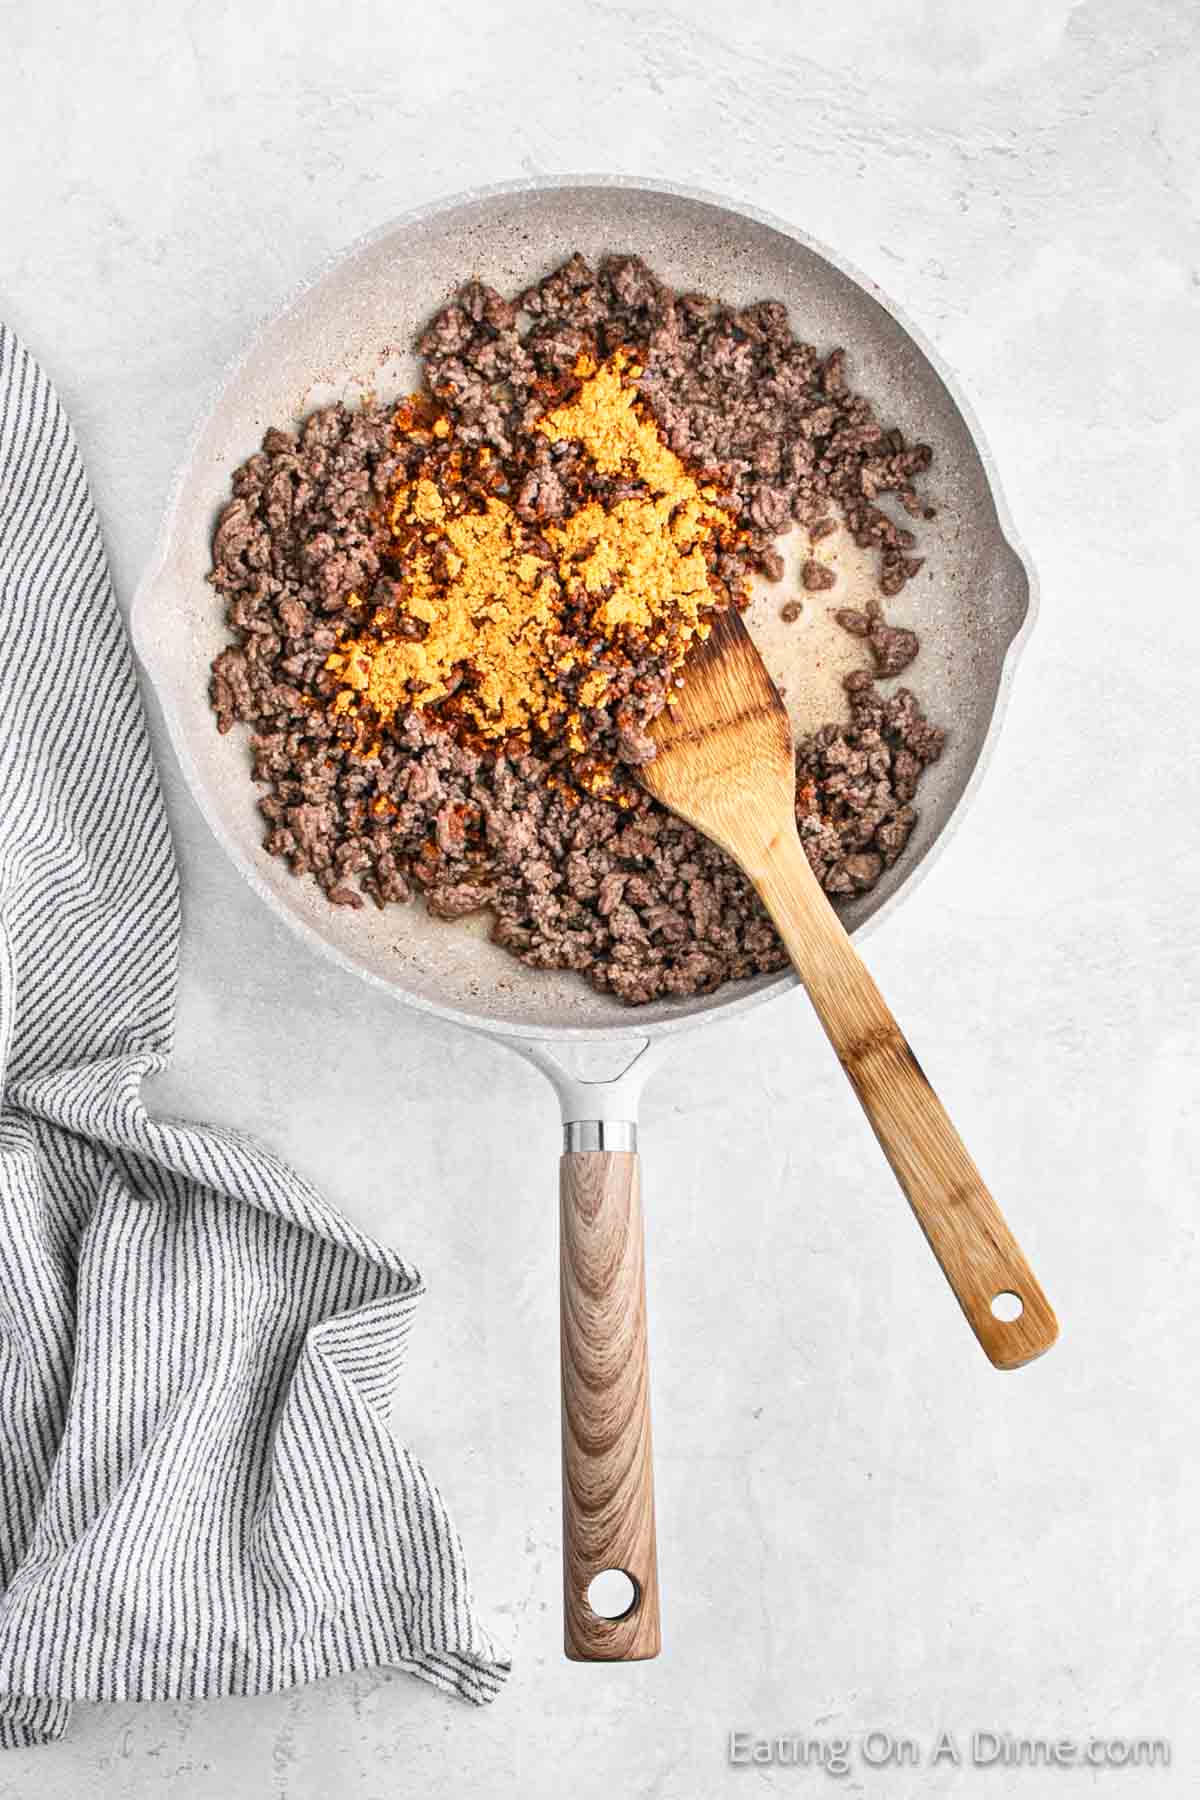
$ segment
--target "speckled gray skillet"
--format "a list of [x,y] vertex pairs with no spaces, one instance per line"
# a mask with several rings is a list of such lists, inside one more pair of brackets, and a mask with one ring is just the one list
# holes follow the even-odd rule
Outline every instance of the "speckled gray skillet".
[[936,456],[929,486],[940,511],[919,533],[927,571],[903,593],[903,617],[923,638],[912,681],[931,716],[949,729],[947,752],[920,785],[918,827],[899,863],[844,915],[852,929],[887,910],[927,864],[982,768],[1031,604],[1029,574],[1016,550],[986,449],[947,373],[874,287],[798,231],[758,212],[678,189],[592,176],[481,190],[410,214],[352,247],[270,319],[226,377],[192,444],[166,513],[156,556],[135,597],[134,630],[138,651],[157,688],[175,748],[209,824],[252,886],[315,949],[412,1005],[536,1049],[544,1040],[654,1038],[757,1003],[794,985],[791,971],[725,986],[715,994],[629,1009],[568,973],[530,971],[469,926],[436,922],[418,905],[357,912],[330,907],[314,883],[298,880],[264,850],[243,732],[218,736],[207,698],[209,662],[224,640],[220,602],[205,581],[214,519],[235,466],[257,448],[266,427],[295,420],[313,406],[371,390],[385,397],[416,385],[413,333],[473,273],[511,294],[577,248],[593,258],[607,251],[638,251],[667,281],[741,304],[766,296],[785,301],[796,333],[821,348],[847,346],[853,386],[871,398],[879,417],[931,442]]
[[[634,1660],[658,1654],[660,1633],[640,1219],[635,1126],[641,1086],[670,1032],[757,1004],[795,984],[791,972],[726,986],[713,995],[627,1009],[568,973],[529,971],[466,922],[438,923],[418,905],[354,912],[329,906],[319,889],[264,852],[244,733],[219,737],[207,698],[209,664],[224,638],[220,601],[205,581],[214,519],[234,468],[257,447],[267,426],[296,420],[313,406],[372,390],[385,398],[415,386],[414,332],[472,274],[512,294],[577,249],[593,259],[606,252],[637,251],[669,282],[742,304],[767,296],[785,301],[796,333],[824,349],[845,345],[853,386],[870,397],[880,417],[933,444],[937,519],[920,530],[927,570],[904,591],[902,617],[923,639],[912,682],[931,716],[949,729],[947,750],[921,782],[918,826],[900,862],[846,914],[853,929],[880,915],[915,879],[980,774],[1031,605],[1029,576],[1013,546],[985,451],[946,375],[873,288],[792,228],[701,195],[600,177],[484,190],[410,215],[351,249],[267,323],[226,379],[194,440],[168,509],[156,558],[134,599],[134,641],[158,689],[175,749],[213,831],[258,893],[320,952],[411,1005],[487,1033],[542,1068],[558,1091],[566,1134],[560,1184],[565,1652],[578,1661]],[[605,1606],[592,1582],[605,1571],[626,1589],[619,1603]],[[777,681],[803,683],[817,658],[792,673],[762,645]],[[783,650],[805,656],[805,635],[798,632]]]

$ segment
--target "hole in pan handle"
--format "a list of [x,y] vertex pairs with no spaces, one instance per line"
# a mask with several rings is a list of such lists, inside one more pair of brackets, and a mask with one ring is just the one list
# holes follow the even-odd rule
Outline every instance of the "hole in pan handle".
[[639,1585],[625,1570],[609,1569],[600,1572],[589,1585],[586,1596],[589,1607],[598,1618],[614,1621],[624,1620],[632,1613],[639,1600]]

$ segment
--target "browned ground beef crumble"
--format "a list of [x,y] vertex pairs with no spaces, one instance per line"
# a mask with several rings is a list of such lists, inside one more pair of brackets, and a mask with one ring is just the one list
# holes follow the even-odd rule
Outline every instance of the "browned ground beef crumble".
[[[265,786],[266,848],[318,882],[334,904],[390,903],[421,895],[432,913],[447,920],[488,908],[495,940],[532,967],[572,969],[631,1004],[710,990],[724,981],[782,967],[787,958],[752,888],[723,854],[624,777],[610,799],[584,794],[554,777],[555,745],[473,748],[432,712],[407,711],[381,724],[376,757],[354,752],[355,726],[332,712],[326,658],[356,621],[349,595],[385,605],[394,584],[379,513],[412,454],[397,437],[395,407],[330,407],[310,415],[297,435],[275,429],[237,474],[214,538],[212,575],[235,640],[213,663],[212,698],[222,732],[240,720],[252,728],[254,778]],[[860,545],[878,548],[880,592],[893,595],[920,566],[911,537],[874,504],[890,491],[914,517],[929,513],[912,485],[931,453],[878,426],[867,402],[846,389],[841,351],[822,359],[791,335],[784,307],[768,301],[736,313],[703,296],[671,294],[637,258],[608,258],[597,271],[575,257],[513,304],[474,282],[433,321],[421,340],[428,382],[464,445],[486,445],[504,462],[512,505],[531,524],[561,517],[579,490],[578,451],[529,430],[551,396],[569,392],[580,354],[601,358],[622,344],[639,352],[641,393],[675,452],[722,483],[737,512],[742,539],[713,576],[736,594],[749,566],[780,574],[774,538],[794,520],[817,541],[841,514]],[[797,745],[797,819],[808,858],[831,896],[865,893],[902,852],[916,818],[911,804],[922,769],[940,754],[944,734],[926,721],[909,689],[881,695],[868,671],[849,677],[850,724],[825,726]],[[839,617],[872,653],[875,675],[897,674],[918,652],[914,634],[888,625],[877,602]],[[639,713],[590,720],[594,739],[630,765],[645,757],[644,723],[663,702],[652,682],[638,696]],[[801,580],[812,592],[825,585],[823,564],[806,563]]]

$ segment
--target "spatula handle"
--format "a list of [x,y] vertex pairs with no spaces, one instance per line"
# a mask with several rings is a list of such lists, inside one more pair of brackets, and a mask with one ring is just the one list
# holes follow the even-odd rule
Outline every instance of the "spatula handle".
[[[793,830],[782,832],[755,871],[755,881],[822,1023],[899,1182],[967,1318],[991,1362],[1002,1369],[1018,1367],[1048,1350],[1059,1333],[1056,1318],[1033,1272],[903,1034],[829,904]],[[1018,1318],[1007,1320],[992,1310],[1001,1296],[1016,1296],[1021,1308]]]
[[[580,1661],[631,1661],[655,1657],[660,1649],[659,1607],[646,1324],[643,1228],[636,1152],[591,1150],[565,1153],[560,1169],[560,1254],[564,1613],[565,1650],[569,1659]],[[635,1592],[631,1608],[618,1619],[599,1616],[588,1602],[588,1588],[598,1574],[619,1570],[631,1579]]]

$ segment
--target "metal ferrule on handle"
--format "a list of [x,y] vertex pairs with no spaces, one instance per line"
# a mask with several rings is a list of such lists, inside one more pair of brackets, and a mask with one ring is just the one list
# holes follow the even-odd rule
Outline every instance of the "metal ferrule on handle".
[[567,1121],[564,1125],[563,1153],[598,1152],[637,1152],[637,1122],[631,1120],[587,1119]]

